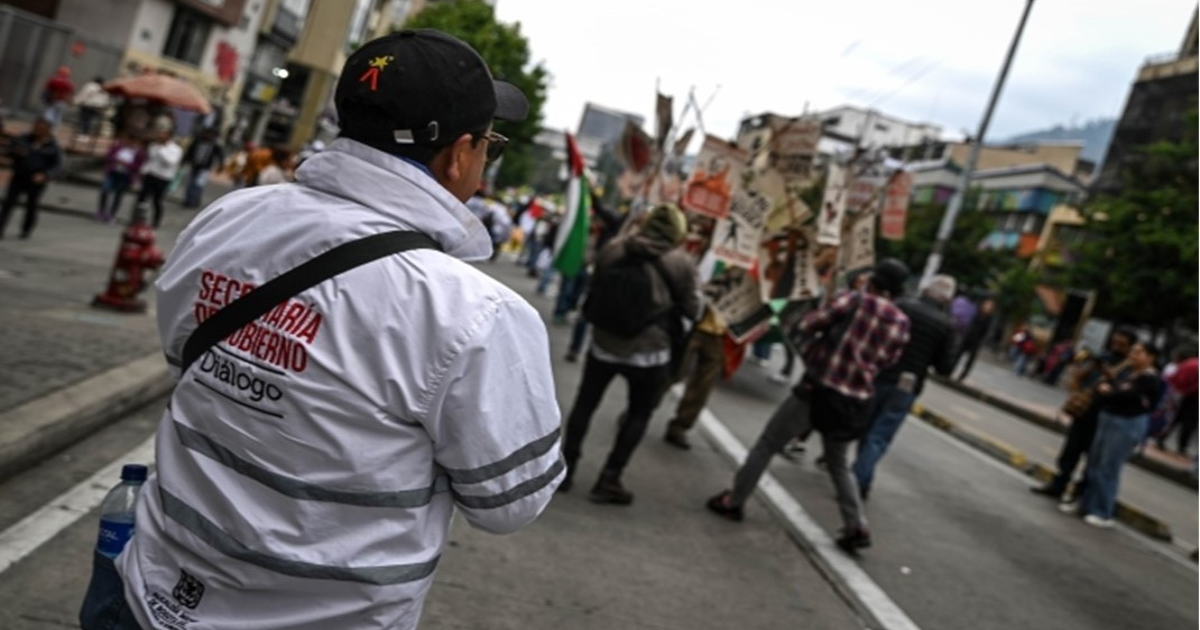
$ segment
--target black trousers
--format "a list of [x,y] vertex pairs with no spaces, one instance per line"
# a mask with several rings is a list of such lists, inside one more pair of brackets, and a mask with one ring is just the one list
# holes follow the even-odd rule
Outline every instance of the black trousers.
[[[1099,407],[1094,401],[1088,409],[1071,423],[1057,460],[1058,473],[1049,484],[1060,494],[1065,492],[1083,454],[1087,453],[1094,439],[1098,425]],[[1077,484],[1074,496],[1081,497],[1086,483],[1086,473]]]
[[163,214],[163,202],[170,180],[163,179],[146,173],[143,177],[142,185],[137,198],[134,213],[134,221],[137,222],[139,209],[148,197],[152,200],[154,208],[153,227],[159,228]]
[[14,174],[7,189],[3,202],[0,206],[0,236],[2,236],[7,226],[12,211],[21,195],[25,195],[26,204],[21,233],[22,238],[28,237],[36,226],[40,199],[45,189],[46,184],[35,184],[29,175],[18,175]]
[[652,367],[636,367],[600,361],[589,354],[584,367],[581,383],[573,406],[568,417],[564,445],[564,457],[568,465],[573,467],[581,455],[582,445],[594,413],[613,378],[620,375],[626,380],[628,387],[627,413],[604,467],[606,473],[617,476],[626,466],[645,433],[650,418],[659,401],[659,396],[669,377],[669,367],[665,365]]

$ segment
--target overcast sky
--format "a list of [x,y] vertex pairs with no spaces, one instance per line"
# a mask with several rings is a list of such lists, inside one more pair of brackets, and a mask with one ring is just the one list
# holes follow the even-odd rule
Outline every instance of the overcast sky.
[[[681,1],[653,0],[497,0],[497,19],[508,23],[519,22],[535,61],[541,61],[552,75],[543,123],[548,127],[575,131],[586,101],[642,115],[651,133],[656,80],[665,94],[675,96],[677,117],[692,86],[701,104],[712,99],[703,116],[707,132],[732,139],[743,116],[769,111],[787,116],[849,104],[873,108],[901,119],[940,125],[946,135],[974,134],[1025,4],[1024,0],[829,0],[821,3],[786,0]],[[1133,77],[1146,57],[1178,49],[1197,4],[1194,0],[1036,0],[987,136],[990,141],[1054,125],[1120,115]]]

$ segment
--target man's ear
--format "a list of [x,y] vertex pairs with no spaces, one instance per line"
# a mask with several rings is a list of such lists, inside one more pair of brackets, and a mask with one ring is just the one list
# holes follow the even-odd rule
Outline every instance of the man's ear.
[[447,146],[440,152],[431,165],[437,179],[444,184],[452,184],[459,181],[468,174],[473,146],[473,137],[469,134],[463,134],[453,143]]

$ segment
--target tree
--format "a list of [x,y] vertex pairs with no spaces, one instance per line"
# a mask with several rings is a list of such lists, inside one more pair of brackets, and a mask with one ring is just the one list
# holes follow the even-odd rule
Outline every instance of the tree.
[[[991,279],[1001,274],[1011,266],[1025,264],[1007,252],[979,250],[978,245],[994,228],[995,220],[981,211],[965,210],[957,216],[953,231],[945,246],[940,272],[953,276],[960,287],[982,287]],[[906,221],[905,237],[898,241],[877,239],[877,250],[879,257],[894,257],[905,263],[914,274],[920,274],[932,249],[945,209],[945,205],[924,204],[910,206]],[[973,207],[970,194],[963,207]]]
[[1196,322],[1198,240],[1197,217],[1197,114],[1194,108],[1188,115],[1184,137],[1178,142],[1161,141],[1136,150],[1127,171],[1123,189],[1117,194],[1098,197],[1083,208],[1089,235],[1078,248],[1076,264],[1067,270],[1067,281],[1074,286],[1092,288],[1098,292],[1096,314],[1110,320],[1146,324],[1160,330],[1180,321]]
[[526,120],[519,123],[496,121],[496,131],[510,138],[510,143],[504,154],[496,180],[497,187],[525,184],[533,169],[533,142],[540,129],[549,75],[541,63],[531,64],[528,42],[521,33],[520,24],[501,24],[496,21],[493,8],[481,0],[454,0],[446,2],[431,3],[405,24],[405,28],[432,28],[447,32],[470,44],[488,64],[495,78],[511,83],[520,89],[529,100],[530,110]]

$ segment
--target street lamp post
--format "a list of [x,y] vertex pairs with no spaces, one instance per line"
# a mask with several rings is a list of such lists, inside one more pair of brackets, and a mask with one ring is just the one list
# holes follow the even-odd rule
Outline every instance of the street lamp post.
[[961,209],[973,173],[976,167],[983,142],[996,104],[1000,95],[1034,0],[1027,0],[1024,10],[999,75],[994,86],[986,109],[977,133],[971,146],[967,163],[962,172],[960,180],[941,222],[935,243],[926,263],[922,278],[922,285],[940,270],[945,246],[952,232],[957,216]]

